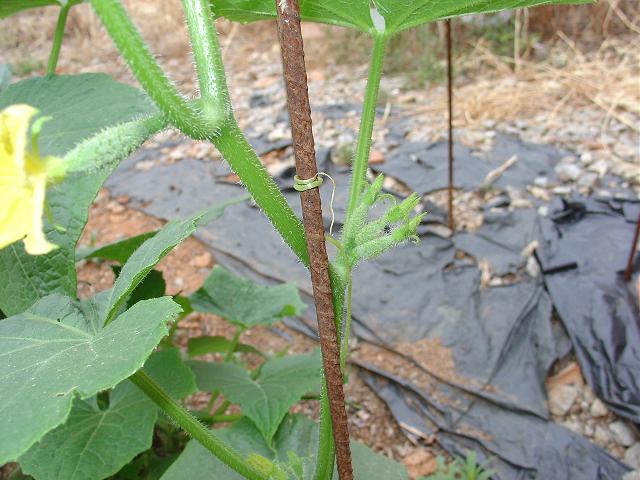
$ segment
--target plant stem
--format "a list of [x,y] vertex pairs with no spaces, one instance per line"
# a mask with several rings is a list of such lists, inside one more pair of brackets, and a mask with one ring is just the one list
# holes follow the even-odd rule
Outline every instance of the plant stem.
[[[349,480],[353,478],[347,417],[345,408],[342,375],[340,367],[340,354],[330,277],[319,188],[312,188],[300,192],[301,205],[313,292],[323,364],[326,392],[324,397],[328,399],[329,412],[324,411],[324,418],[330,415],[339,480]],[[316,178],[318,174],[315,152],[306,70],[298,4],[296,0],[276,0],[277,22],[293,143],[297,177],[304,180]],[[330,436],[319,445],[319,453],[330,448]],[[327,471],[326,458],[317,460],[316,468]]]
[[231,403],[230,401],[226,400],[224,400],[220,406],[214,411],[213,416],[219,416],[224,414]]
[[321,380],[320,405],[320,413],[319,426],[318,443],[315,468],[313,476],[313,480],[331,480],[333,475],[335,452],[334,444],[332,434],[332,427],[330,407],[327,391],[326,383],[323,372]]
[[293,212],[275,183],[264,167],[240,130],[234,119],[230,119],[221,129],[219,134],[210,139],[238,176],[255,201],[287,244],[302,263],[308,267],[309,259],[306,248],[304,232],[300,221]]
[[355,209],[366,178],[366,174],[372,139],[372,135],[375,119],[378,96],[387,37],[381,34],[375,34],[373,38],[373,47],[370,59],[368,78],[363,105],[356,149],[352,170],[352,178],[344,224],[348,223]]
[[207,112],[207,117],[201,115],[194,105],[186,100],[164,74],[139,33],[128,17],[119,0],[91,0],[92,6],[132,72],[136,77],[145,91],[171,123],[189,137],[201,140],[206,139],[211,133],[217,129],[225,117],[224,112],[218,112],[216,119],[212,118],[211,112]]
[[210,109],[214,112],[223,112],[226,118],[230,112],[230,106],[229,97],[219,45],[215,29],[214,18],[208,1],[204,0],[182,0],[192,51],[198,77],[200,93],[206,115]]
[[228,349],[224,357],[224,362],[229,362],[231,359],[238,345],[240,336],[242,334],[243,330],[243,329],[236,327],[236,330],[230,344]]
[[228,446],[223,443],[208,429],[158,385],[144,372],[140,370],[128,378],[135,384],[179,426],[220,460],[243,477],[250,480],[268,480],[267,477],[250,467],[240,455]]
[[58,60],[62,41],[63,39],[66,22],[70,8],[73,6],[73,2],[67,2],[61,6],[58,17],[54,33],[54,36],[46,70],[46,76],[54,75]]
[[346,359],[348,355],[351,320],[351,309],[352,287],[352,281],[351,274],[349,271],[349,276],[347,286],[346,311],[341,341],[340,358],[341,368],[344,377],[345,373]]

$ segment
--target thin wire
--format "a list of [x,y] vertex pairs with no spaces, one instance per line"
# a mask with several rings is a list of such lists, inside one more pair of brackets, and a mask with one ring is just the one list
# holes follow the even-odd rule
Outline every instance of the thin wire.
[[330,202],[330,209],[332,217],[329,234],[332,236],[332,231],[335,221],[335,215],[333,207],[334,200],[337,186],[335,180],[328,174],[324,172],[319,172],[318,175],[321,175],[327,177],[332,183],[333,184],[331,197]]

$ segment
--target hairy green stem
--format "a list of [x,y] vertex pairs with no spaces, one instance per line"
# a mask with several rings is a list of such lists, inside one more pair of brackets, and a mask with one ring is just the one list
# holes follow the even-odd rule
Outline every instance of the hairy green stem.
[[355,209],[365,181],[375,119],[378,96],[387,37],[383,35],[374,35],[373,40],[373,47],[370,60],[368,77],[360,122],[360,126],[352,172],[352,177],[344,223],[348,224]]
[[216,130],[224,119],[224,113],[220,112],[219,116],[214,119],[208,113],[205,118],[193,102],[188,102],[178,91],[166,76],[159,66],[139,33],[128,17],[119,0],[91,0],[93,8],[132,72],[136,77],[143,88],[165,116],[171,123],[189,137],[202,140],[208,137],[212,131]]
[[233,119],[230,119],[220,131],[218,135],[210,139],[233,170],[238,176],[255,201],[293,252],[306,267],[309,263],[302,224],[293,212],[275,183],[262,164]]
[[220,460],[243,477],[250,480],[268,480],[267,477],[249,466],[245,460],[236,452],[228,446],[224,444],[207,428],[158,385],[144,372],[144,371],[140,370],[129,378],[137,386],[179,426]]
[[343,329],[341,341],[340,358],[341,370],[345,376],[345,372],[346,360],[348,355],[351,320],[351,309],[352,287],[352,281],[351,274],[349,271],[349,277],[347,283],[346,309],[343,325]]
[[138,148],[152,135],[166,127],[166,121],[162,115],[156,115],[140,120],[136,120],[124,123],[107,128],[96,135],[80,143],[64,156],[64,167],[67,172],[78,172],[95,170],[112,165],[120,161]]
[[320,405],[320,409],[319,430],[315,469],[313,476],[313,480],[331,480],[333,476],[335,453],[332,430],[329,401],[327,394],[326,382],[323,374],[321,380]]
[[66,22],[70,8],[75,4],[71,2],[67,2],[61,6],[56,25],[51,49],[46,70],[46,75],[54,75],[58,60],[64,33]]
[[215,20],[210,9],[209,0],[182,0],[183,7],[189,34],[192,51],[197,73],[202,104],[206,114],[210,107],[216,112],[223,112],[226,116],[230,110],[228,90],[214,22]]

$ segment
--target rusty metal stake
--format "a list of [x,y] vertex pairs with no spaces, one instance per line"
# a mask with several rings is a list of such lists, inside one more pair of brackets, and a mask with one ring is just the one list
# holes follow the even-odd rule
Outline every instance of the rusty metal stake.
[[624,272],[624,280],[628,283],[631,279],[633,268],[634,261],[636,256],[638,242],[640,235],[640,213],[639,215],[636,224],[635,234],[634,235],[631,248],[628,259],[625,271]]
[[445,22],[446,46],[447,54],[447,77],[448,107],[448,225],[449,229],[453,231],[455,227],[453,209],[453,174],[454,176],[453,167],[454,162],[453,153],[453,94],[452,55],[451,20],[447,19]]
[[[329,265],[325,242],[325,236],[319,188],[311,188],[300,193],[306,241],[310,262],[310,270],[316,309],[321,349],[332,423],[339,480],[349,480],[353,478],[347,418],[344,402],[343,379],[340,367],[340,359],[329,275]],[[299,8],[296,0],[275,0],[276,4],[278,29],[286,88],[297,175],[302,181],[316,178],[318,173],[317,169],[305,64],[299,12]]]

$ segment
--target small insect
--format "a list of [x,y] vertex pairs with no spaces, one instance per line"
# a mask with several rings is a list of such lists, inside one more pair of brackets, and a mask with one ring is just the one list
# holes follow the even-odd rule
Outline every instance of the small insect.
[[282,13],[283,13],[286,11],[287,3],[286,5],[286,0],[279,0],[279,7]]

